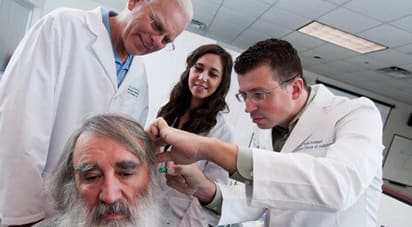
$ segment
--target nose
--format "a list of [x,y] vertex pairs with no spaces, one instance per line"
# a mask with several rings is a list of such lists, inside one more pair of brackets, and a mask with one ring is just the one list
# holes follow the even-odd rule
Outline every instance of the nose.
[[198,80],[201,80],[205,82],[207,82],[207,76],[206,71],[202,71],[204,72],[200,73],[198,78],[200,79]]
[[252,101],[251,100],[248,96],[245,100],[245,111],[246,113],[250,113],[255,110],[257,109],[257,105]]
[[156,35],[152,35],[152,45],[154,49],[160,49],[166,46],[163,40],[164,40],[164,35],[162,34],[154,34]]
[[109,204],[110,204],[120,199],[122,194],[121,188],[117,179],[113,176],[106,176],[102,187],[99,195],[99,199]]

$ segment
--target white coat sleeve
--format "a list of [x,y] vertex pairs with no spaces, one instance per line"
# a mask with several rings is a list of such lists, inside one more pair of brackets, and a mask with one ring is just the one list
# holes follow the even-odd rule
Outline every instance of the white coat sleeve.
[[42,174],[47,158],[50,136],[55,113],[54,86],[57,71],[59,54],[55,51],[60,44],[56,41],[56,37],[53,26],[53,18],[45,17],[36,24],[26,35],[17,48],[5,72],[0,85],[0,214],[1,224],[7,225],[28,223],[39,220],[45,216],[44,212],[46,201],[43,188],[43,179]]
[[[211,223],[214,224],[222,225],[240,223],[251,221],[255,221],[262,217],[267,210],[266,208],[262,207],[252,207],[250,204],[250,198],[252,190],[252,185],[246,185],[242,183],[237,185],[218,185],[222,193],[223,200],[222,205],[222,215],[219,217],[217,217],[218,221],[217,223]],[[214,215],[208,214],[212,217]]]
[[[373,183],[379,177],[382,161],[382,123],[379,113],[370,101],[360,99],[350,105],[346,106],[340,110],[351,109],[349,112],[336,121],[334,132],[335,141],[328,146],[324,156],[316,157],[303,152],[283,153],[254,149],[253,154],[254,179],[252,196],[249,198],[251,206],[284,209],[309,210],[327,212],[335,212],[354,205],[358,199]],[[380,190],[380,185],[376,183],[376,190]]]

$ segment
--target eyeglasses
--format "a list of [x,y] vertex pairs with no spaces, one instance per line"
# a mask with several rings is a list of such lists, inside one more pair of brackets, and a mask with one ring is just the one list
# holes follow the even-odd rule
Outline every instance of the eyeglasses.
[[246,103],[246,99],[249,98],[251,102],[257,103],[262,101],[265,100],[266,96],[272,93],[273,90],[280,88],[283,84],[288,83],[297,77],[297,75],[295,75],[289,79],[279,83],[280,84],[276,87],[267,89],[262,89],[246,92],[240,92],[235,95],[237,100],[241,103]]
[[150,2],[148,2],[149,7],[151,11],[151,15],[150,17],[151,21],[150,23],[152,28],[159,36],[163,36],[162,41],[162,42],[164,45],[164,49],[168,51],[172,51],[175,50],[175,45],[172,39],[165,34],[166,32],[164,26],[158,18],[154,12],[153,8]]

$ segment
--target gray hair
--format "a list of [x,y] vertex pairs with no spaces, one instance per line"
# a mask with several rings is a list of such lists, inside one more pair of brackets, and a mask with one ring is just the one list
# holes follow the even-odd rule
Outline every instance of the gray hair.
[[[191,0],[176,0],[179,5],[182,9],[185,14],[188,18],[189,24],[193,16],[193,8]],[[146,0],[149,2],[156,1],[154,0]],[[171,0],[166,0],[169,1]]]
[[191,0],[177,0],[178,3],[181,7],[187,16],[188,16],[189,20],[190,21],[193,17],[193,8]]
[[[158,174],[156,169],[154,149],[149,137],[145,132],[141,125],[132,119],[122,115],[106,114],[93,116],[85,121],[83,125],[76,131],[72,135],[66,143],[64,149],[53,173],[47,181],[48,192],[57,210],[62,211],[71,209],[73,199],[79,197],[75,185],[75,173],[72,160],[75,146],[78,139],[82,133],[89,132],[112,139],[124,146],[132,153],[138,157],[143,164],[149,171],[149,178],[151,182],[151,186],[157,185]],[[149,194],[152,187],[148,186]]]

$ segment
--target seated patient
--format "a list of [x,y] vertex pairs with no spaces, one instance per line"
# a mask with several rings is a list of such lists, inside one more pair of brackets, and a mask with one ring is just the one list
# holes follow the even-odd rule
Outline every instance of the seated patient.
[[66,144],[57,166],[47,184],[49,193],[53,200],[57,212],[56,216],[45,220],[35,226],[131,226],[148,227],[159,226],[160,213],[159,198],[160,193],[157,174],[154,162],[154,151],[151,143],[143,128],[133,120],[119,115],[97,115],[87,120],[80,129],[73,134]]

